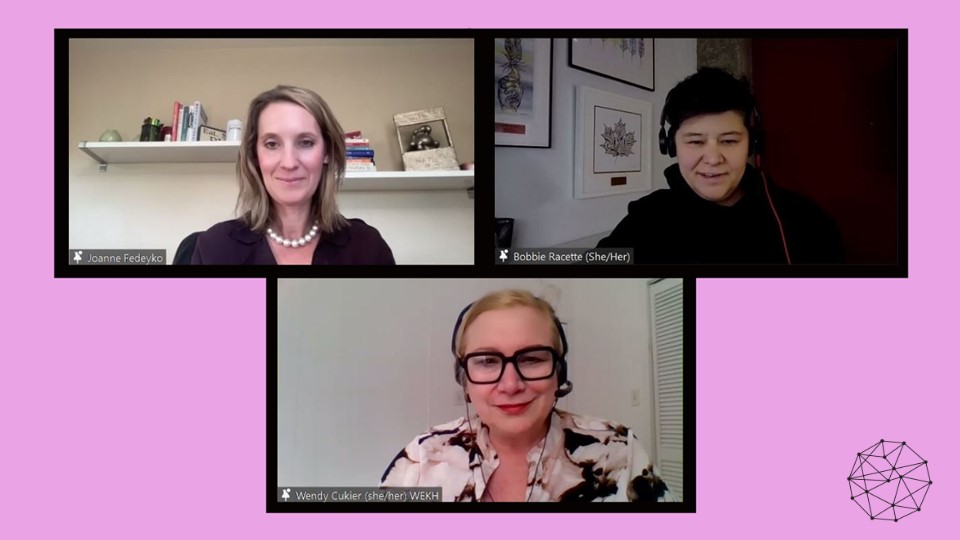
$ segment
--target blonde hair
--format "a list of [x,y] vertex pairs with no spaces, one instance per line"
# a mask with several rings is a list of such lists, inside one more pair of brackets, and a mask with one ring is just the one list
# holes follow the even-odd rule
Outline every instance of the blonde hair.
[[464,315],[463,319],[455,335],[455,350],[457,358],[462,358],[464,354],[464,336],[466,331],[479,315],[488,311],[518,307],[526,307],[531,308],[541,314],[550,322],[552,347],[562,356],[566,351],[562,350],[562,343],[557,326],[554,322],[556,318],[555,310],[547,301],[525,290],[508,289],[489,293],[474,302]]
[[237,162],[237,175],[240,186],[237,204],[237,214],[253,231],[263,232],[273,216],[273,209],[263,181],[256,153],[260,114],[270,103],[287,102],[296,104],[308,111],[318,123],[329,162],[324,166],[319,186],[311,199],[311,220],[318,221],[320,232],[331,233],[346,225],[346,220],[339,212],[336,202],[336,193],[344,177],[346,153],[343,130],[325,101],[316,93],[308,89],[282,85],[259,94],[250,104]]

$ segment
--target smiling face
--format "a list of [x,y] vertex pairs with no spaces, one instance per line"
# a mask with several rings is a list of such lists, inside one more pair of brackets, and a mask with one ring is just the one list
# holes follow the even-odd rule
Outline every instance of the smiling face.
[[[521,379],[512,364],[508,364],[499,382],[492,384],[476,384],[467,382],[467,391],[480,419],[490,428],[492,438],[528,440],[532,435],[541,436],[548,416],[553,409],[558,382],[556,375],[546,380],[526,381]],[[479,351],[495,351],[509,357],[521,349],[539,346],[554,347],[555,329],[552,322],[540,312],[530,307],[511,307],[487,311],[480,314],[464,332],[464,354]]]
[[742,113],[734,110],[716,114],[705,114],[692,117],[682,122],[676,132],[677,160],[683,177],[692,190],[702,198],[724,206],[733,206],[742,196],[740,183],[746,168],[749,148],[749,137]]
[[256,149],[257,158],[264,185],[274,204],[294,207],[309,205],[321,182],[325,164],[328,160],[323,138],[317,121],[307,110],[296,104],[288,102],[275,102],[266,106],[259,115]]

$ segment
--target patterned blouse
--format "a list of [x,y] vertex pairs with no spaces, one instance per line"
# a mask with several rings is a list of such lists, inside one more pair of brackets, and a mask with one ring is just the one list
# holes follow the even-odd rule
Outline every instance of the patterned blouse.
[[[527,459],[529,471],[527,481],[530,502],[590,502],[623,501],[671,502],[676,501],[652,466],[647,454],[629,429],[616,423],[577,415],[554,409],[547,437],[528,451]],[[474,502],[485,499],[485,479],[490,479],[500,463],[497,455],[489,440],[488,427],[475,415],[468,421],[463,418],[433,428],[417,437],[397,454],[382,476],[381,487],[442,487],[441,500],[445,502]],[[470,426],[481,427],[478,438]]]

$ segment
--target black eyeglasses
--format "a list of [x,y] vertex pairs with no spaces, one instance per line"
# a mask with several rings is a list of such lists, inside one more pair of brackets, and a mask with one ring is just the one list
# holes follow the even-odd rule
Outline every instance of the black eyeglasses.
[[498,352],[492,351],[482,351],[470,353],[459,359],[459,363],[466,373],[468,380],[475,384],[493,384],[501,380],[507,364],[512,364],[522,380],[531,381],[547,379],[553,376],[560,358],[559,354],[551,347],[543,346],[537,346],[519,350],[512,356],[508,357]]

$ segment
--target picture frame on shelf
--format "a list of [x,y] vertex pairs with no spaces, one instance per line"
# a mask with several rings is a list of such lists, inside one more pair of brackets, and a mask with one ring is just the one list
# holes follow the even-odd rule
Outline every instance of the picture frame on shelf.
[[568,65],[573,68],[587,72],[650,91],[654,91],[655,85],[654,75],[655,69],[654,38],[570,38],[568,46]]
[[[445,111],[443,107],[394,114],[394,122],[403,163],[405,171],[446,170],[459,170],[459,165]],[[446,141],[434,139],[431,133],[433,129],[432,123],[437,127],[436,134],[438,138],[442,132]]]
[[574,187],[574,198],[581,199],[652,190],[653,103],[603,91],[580,85],[577,89],[576,110]]
[[204,125],[201,125],[199,129],[198,141],[206,141],[210,142],[219,141],[226,141],[226,131]]
[[494,114],[495,146],[545,148],[551,148],[552,84],[553,46],[551,39],[507,38],[495,38],[494,85]]

